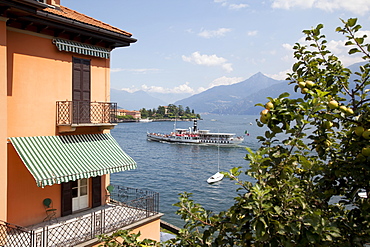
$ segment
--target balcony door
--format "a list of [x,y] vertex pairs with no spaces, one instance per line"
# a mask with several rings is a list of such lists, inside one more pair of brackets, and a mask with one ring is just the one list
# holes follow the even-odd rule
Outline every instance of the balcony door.
[[[66,182],[61,184],[61,216],[66,216],[71,214],[76,211],[81,210],[90,206],[94,208],[100,206],[102,201],[102,196],[101,192],[102,188],[101,176],[96,176],[98,177],[93,177],[89,179],[82,179],[75,181]],[[89,184],[91,182],[91,186]],[[89,188],[91,187],[91,190]]]
[[73,70],[72,87],[73,93],[72,91],[73,111],[73,123],[90,123],[90,112],[91,90],[91,74],[90,70],[91,70],[90,60],[79,58],[73,57]]
[[72,210],[73,212],[78,211],[82,209],[88,208],[89,204],[88,205],[89,200],[88,191],[88,179],[84,178],[85,179],[75,180],[77,181],[72,181]]

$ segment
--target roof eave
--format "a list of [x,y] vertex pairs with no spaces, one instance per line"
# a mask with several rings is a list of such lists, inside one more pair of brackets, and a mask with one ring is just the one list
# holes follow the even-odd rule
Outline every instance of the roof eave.
[[44,3],[39,2],[34,0],[14,0],[12,1],[17,2],[23,5],[25,5],[38,9],[43,9],[47,7],[51,7],[50,6]]
[[130,36],[115,32],[99,27],[88,24],[64,17],[47,12],[46,11],[38,10],[36,15],[46,20],[57,23],[64,26],[69,29],[75,29],[78,33],[82,30],[91,34],[94,34],[96,37],[109,40],[110,42],[114,41],[114,45],[110,48],[129,46],[132,43],[136,43],[137,39],[130,37]]

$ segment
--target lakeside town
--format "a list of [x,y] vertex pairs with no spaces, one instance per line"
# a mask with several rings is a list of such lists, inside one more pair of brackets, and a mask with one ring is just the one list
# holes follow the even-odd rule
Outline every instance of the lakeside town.
[[137,169],[136,161],[121,148],[109,131],[116,126],[116,114],[117,104],[109,101],[110,89],[110,58],[112,50],[129,46],[137,41],[129,32],[119,29],[67,7],[59,0],[0,0],[0,107],[2,114],[0,137],[2,141],[0,148],[0,227],[1,231],[0,240],[2,246],[20,246],[24,247],[41,246],[99,246],[103,241],[97,236],[123,229],[130,229],[135,232],[141,232],[143,237],[160,241],[162,215],[159,208],[159,193],[147,190],[111,183],[109,174]]
[[[5,247],[175,246],[370,246],[370,143],[370,44],[366,34],[368,30],[359,24],[361,19],[342,17],[334,31],[344,39],[334,43],[323,34],[328,32],[321,23],[302,32],[304,39],[286,41],[269,39],[257,30],[245,30],[245,23],[255,28],[259,22],[274,24],[278,18],[266,18],[278,11],[280,18],[288,18],[294,14],[279,11],[291,11],[292,0],[273,1],[271,6],[263,2],[255,13],[264,19],[251,22],[236,20],[227,23],[241,23],[243,29],[222,28],[213,32],[201,26],[192,27],[169,21],[163,30],[152,27],[134,34],[123,29],[131,26],[117,27],[95,18],[109,15],[116,6],[105,1],[69,1],[70,5],[82,3],[83,13],[63,5],[68,0],[0,0],[0,110],[1,114],[0,149],[0,244]],[[145,124],[117,124],[118,121],[167,121],[201,119],[200,115],[187,106],[161,105],[156,109],[126,110],[111,101],[111,85],[115,72],[153,72],[150,76],[159,75],[163,68],[142,67],[136,64],[151,59],[139,59],[131,48],[144,33],[161,33],[169,28],[173,33],[168,36],[149,37],[140,49],[159,57],[158,48],[167,46],[175,49],[162,56],[164,62],[176,58],[187,65],[184,74],[196,74],[195,65],[214,70],[209,72],[199,69],[202,74],[220,73],[217,78],[208,78],[209,86],[224,86],[232,83],[249,73],[244,71],[258,61],[245,55],[258,50],[253,44],[264,43],[256,58],[266,54],[275,56],[271,68],[287,61],[292,62],[289,72],[281,70],[287,80],[283,82],[296,94],[291,95],[278,84],[270,90],[275,96],[260,99],[256,93],[258,117],[224,117],[225,121],[207,120],[216,128],[228,128],[227,132],[211,132],[202,129],[195,135],[188,126],[170,136],[149,132],[150,142],[144,132]],[[232,17],[250,4],[237,4],[228,0],[186,2],[178,5],[187,23],[198,12],[197,22],[213,9],[215,18],[208,23],[220,20],[220,10]],[[209,38],[227,38],[235,43],[233,33],[241,33],[249,39],[261,36],[272,43],[242,41],[244,49],[238,49],[226,59],[213,53],[217,47],[234,48],[234,43],[210,45]],[[175,201],[166,198],[182,223],[181,228],[165,221],[160,206],[163,199],[158,191],[152,188],[171,189],[176,193]],[[324,5],[332,12],[345,10],[363,16],[370,12],[370,2],[355,0],[349,4],[332,6],[326,0]],[[197,51],[184,55],[174,52],[186,47],[170,38],[185,35],[192,50],[204,43],[211,55],[204,55]],[[162,21],[156,16],[146,17],[143,6],[135,6],[136,14],[145,14],[133,20],[145,28],[149,22]],[[112,55],[119,48],[125,55],[125,68],[111,67]],[[290,32],[296,25],[285,26],[282,19],[279,24],[285,28],[272,34],[281,38],[293,36]],[[202,84],[196,91],[184,78],[184,84],[174,89],[195,93],[208,87]],[[138,2],[122,1],[118,20],[132,11],[125,6]],[[145,6],[155,3],[163,10],[175,4],[147,1]],[[234,139],[234,129],[254,139],[245,143],[243,135]],[[136,89],[130,85],[131,78],[122,76],[126,89]],[[278,42],[281,48],[266,52],[266,47]],[[173,123],[153,123],[167,131]],[[173,83],[180,77],[174,70],[162,75],[174,75]],[[209,210],[207,206],[220,204],[226,208]],[[159,13],[149,8],[150,13],[160,14],[162,19],[171,13]],[[127,134],[136,141],[134,145],[122,136]],[[209,196],[202,206],[196,199],[205,197]],[[257,74],[256,84],[267,78]],[[290,49],[288,60],[281,47]],[[136,129],[127,129],[132,125],[141,127],[139,135]],[[87,4],[96,4],[99,8],[86,8]],[[156,90],[167,91],[162,87],[148,87]],[[227,162],[220,164],[220,158],[228,158]],[[246,107],[251,101],[239,101]],[[220,149],[221,145],[238,147]],[[272,62],[264,57],[260,63]],[[193,84],[203,83],[195,77]],[[204,179],[210,173],[211,183]],[[141,156],[141,165],[134,157]],[[220,165],[229,166],[220,172]],[[267,16],[260,13],[269,9]],[[173,145],[163,142],[173,140]],[[315,16],[326,17],[320,12]],[[243,61],[237,67],[235,61]],[[115,130],[120,139],[112,134]],[[247,127],[253,130],[250,136]],[[191,143],[205,144],[196,146]]]
[[163,121],[190,121],[194,119],[201,119],[200,114],[197,114],[187,106],[184,111],[184,109],[181,105],[177,106],[171,104],[167,106],[159,106],[158,109],[152,108],[154,109],[147,110],[144,108],[139,111],[133,110],[117,109],[117,116],[118,122],[140,122]]

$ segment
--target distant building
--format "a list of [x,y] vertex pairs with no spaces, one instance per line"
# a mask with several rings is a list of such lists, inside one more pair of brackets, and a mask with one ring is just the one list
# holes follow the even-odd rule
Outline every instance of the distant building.
[[[117,123],[117,104],[110,102],[110,54],[113,49],[128,46],[136,41],[131,34],[61,5],[60,0],[0,0],[0,184],[0,246],[92,246],[98,244],[95,237],[100,234],[107,234],[122,228],[131,229],[135,232],[141,232],[141,237],[160,241],[160,228],[159,197],[158,193],[143,190],[120,186],[110,187],[110,174],[137,168],[136,162],[124,152],[110,133]],[[107,4],[101,0],[101,5]]]
[[122,109],[118,109],[118,114],[116,115],[121,116],[131,116],[135,119],[141,119],[141,112],[139,111],[133,111]]

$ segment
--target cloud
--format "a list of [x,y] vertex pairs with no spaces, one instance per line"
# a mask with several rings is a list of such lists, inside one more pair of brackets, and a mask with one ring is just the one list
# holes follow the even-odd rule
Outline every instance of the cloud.
[[241,77],[229,77],[223,76],[221,77],[216,79],[211,83],[210,83],[208,88],[212,88],[213,87],[223,85],[231,85],[243,81],[241,80],[245,80]]
[[225,28],[220,28],[217,30],[205,30],[199,33],[198,32],[198,36],[204,37],[205,38],[220,37],[225,36],[226,33],[231,31],[231,29]]
[[202,55],[198,52],[194,52],[189,56],[188,57],[184,55],[182,57],[183,61],[192,63],[200,65],[211,66],[219,66],[221,67],[228,72],[232,72],[233,70],[232,65],[231,63],[227,63],[227,59],[221,57],[217,57],[214,53],[214,55]]
[[272,4],[272,8],[288,9],[287,10],[292,8],[297,7],[305,9],[310,8],[315,8],[330,12],[338,10],[344,10],[360,15],[365,15],[365,13],[369,12],[370,8],[370,1],[366,0],[353,0],[349,1],[341,0],[273,0]]
[[190,28],[188,29],[186,29],[185,32],[193,34],[191,33],[194,33],[192,29]]
[[256,36],[258,32],[257,30],[252,30],[254,31],[248,31],[247,34],[249,36]]
[[225,85],[231,85],[240,82],[244,80],[244,78],[240,77],[228,77],[224,76],[214,80],[206,87],[192,88],[189,86],[189,82],[187,82],[178,86],[172,88],[168,88],[157,86],[148,86],[144,84],[139,87],[131,86],[133,87],[127,88],[122,88],[120,89],[131,93],[133,93],[137,91],[143,91],[151,93],[161,93],[166,94],[170,93],[175,94],[195,94],[200,93],[209,89],[216,86]]
[[[332,52],[332,54],[336,56],[343,64],[343,66],[347,67],[353,64],[364,61],[362,58],[362,54],[357,53],[355,54],[349,55],[348,52],[353,46],[345,46],[346,40],[329,40],[326,44],[328,50]],[[286,52],[286,55],[282,56],[281,60],[290,64],[297,62],[298,61],[294,58],[293,51],[294,53],[293,46],[295,45],[288,44],[286,43],[281,45]],[[292,72],[289,68],[288,70],[282,71],[276,74],[266,75],[270,77],[279,80],[283,80],[287,78],[286,74]],[[306,45],[308,50],[313,50],[315,49],[309,46],[310,43],[305,40],[306,37],[302,37],[296,42],[302,45]],[[370,37],[370,31],[356,31],[356,37],[363,37],[363,35],[367,35],[367,37]],[[370,42],[365,40],[365,43]]]
[[158,93],[168,93],[181,94],[185,93],[194,94],[195,92],[195,90],[190,87],[188,82],[187,82],[183,84],[175,87],[173,88],[168,88],[157,86],[148,86],[144,84],[139,87],[131,86],[133,87],[127,88],[122,88],[120,89],[128,92],[133,93],[137,91],[153,92]]
[[113,73],[125,71],[132,72],[136,73],[145,74],[149,72],[157,72],[161,70],[157,69],[153,69],[155,68],[148,69],[142,68],[144,69],[132,69],[116,68],[111,68],[110,72],[111,71]]
[[269,74],[265,75],[276,80],[284,80],[288,77],[287,74],[287,73],[291,73],[292,72],[289,68],[288,70],[282,71],[275,74]]
[[242,77],[229,77],[223,76],[221,77],[216,79],[211,82],[208,86],[209,87],[200,87],[197,89],[193,91],[196,93],[200,93],[209,89],[216,86],[225,85],[231,85],[242,81],[245,79]]
[[[328,41],[326,45],[328,50],[332,52],[335,56],[337,56],[344,66],[348,66],[353,64],[359,62],[363,61],[362,56],[360,53],[349,55],[348,52],[352,47],[353,46],[345,46],[345,43],[348,41],[343,39],[344,40],[328,40]],[[292,63],[296,62],[296,61],[293,56],[293,46],[295,45],[287,44],[282,44],[282,47],[291,55],[287,55],[281,58],[285,61],[291,61]],[[305,37],[301,37],[296,43],[307,46],[307,49],[311,50],[315,49],[309,46],[309,42],[305,41]],[[356,37],[363,37],[363,35],[368,35],[366,36],[370,37],[370,31],[359,31],[357,32],[356,33]],[[367,38],[364,43],[369,42]]]
[[238,10],[240,9],[250,7],[248,6],[250,5],[241,3],[239,4],[229,3],[229,1],[227,0],[214,0],[215,3],[221,3],[221,6],[226,7],[227,7],[232,10]]
[[295,7],[308,8],[312,8],[314,3],[317,0],[273,0],[272,7],[272,8],[289,9]]
[[248,7],[250,5],[244,4],[230,4],[229,7],[229,9],[236,10],[237,10]]

